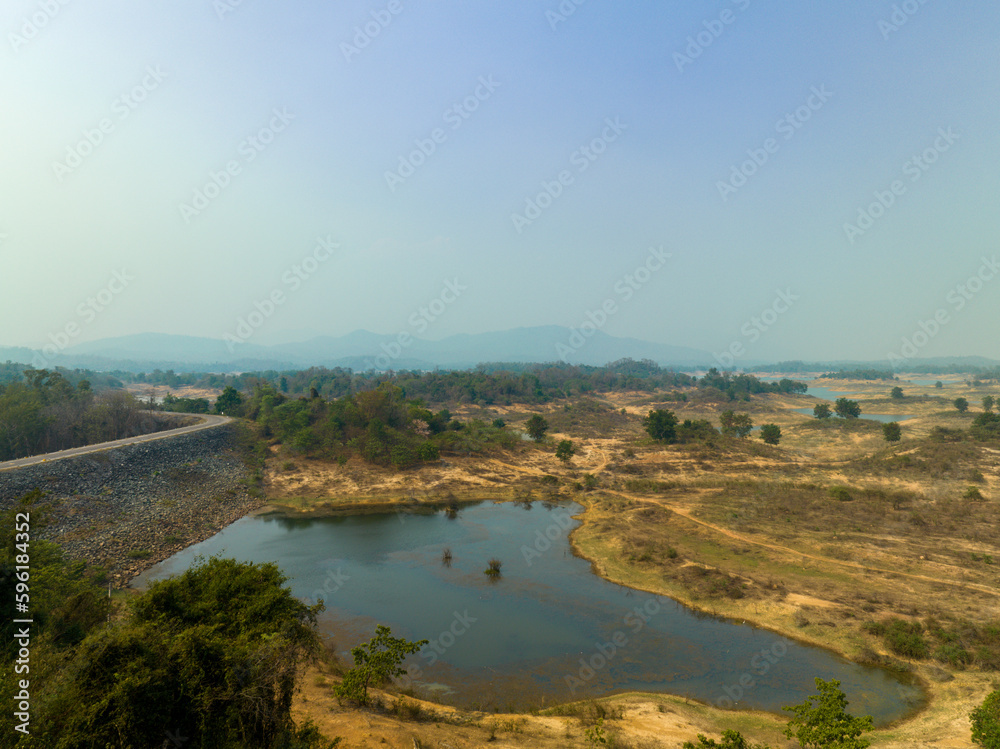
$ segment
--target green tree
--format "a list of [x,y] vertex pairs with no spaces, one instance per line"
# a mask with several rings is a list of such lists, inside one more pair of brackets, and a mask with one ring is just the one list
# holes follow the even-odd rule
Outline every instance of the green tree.
[[843,397],[836,399],[834,409],[837,415],[843,418],[855,418],[859,417],[861,413],[861,409],[857,401]]
[[297,745],[290,741],[307,735],[295,729],[291,716],[292,698],[303,660],[319,653],[320,644],[314,628],[320,605],[310,607],[294,598],[275,564],[254,564],[214,558],[196,565],[179,577],[153,583],[113,626],[105,626],[106,616],[68,653],[54,653],[43,636],[32,653],[32,695],[37,707],[32,722],[32,737],[39,745],[59,749],[112,746],[161,747],[167,732],[192,740],[192,746],[272,748]]
[[775,445],[779,444],[781,437],[781,432],[780,427],[774,424],[766,424],[761,426],[760,433],[762,438],[765,443]]
[[562,440],[558,443],[555,454],[555,456],[564,462],[568,462],[575,452],[575,449],[571,440]]
[[549,428],[549,424],[544,418],[536,414],[530,417],[526,423],[525,429],[530,438],[536,442],[541,442]]
[[996,399],[991,395],[987,395],[982,398],[982,405],[984,412],[992,412],[993,407],[996,403]]
[[786,737],[797,739],[802,749],[865,749],[871,744],[867,739],[861,738],[861,734],[874,728],[872,716],[853,717],[846,712],[848,702],[845,695],[840,689],[840,682],[833,678],[828,683],[817,677],[815,681],[819,694],[808,697],[803,704],[782,707],[793,714],[784,732]]
[[650,411],[643,419],[643,426],[651,438],[657,441],[664,442],[673,442],[676,438],[676,429],[678,421],[675,415],[671,410],[661,409],[656,409]]
[[898,442],[901,438],[901,429],[898,422],[889,422],[887,423],[883,423],[882,427],[884,439],[888,442]]
[[731,410],[726,410],[720,416],[720,420],[721,430],[723,434],[734,435],[742,438],[747,436],[752,431],[753,425],[749,414],[745,413],[735,413]]
[[814,405],[813,414],[816,419],[826,419],[831,417],[832,413],[830,407],[827,403],[819,403]]
[[944,388],[943,387],[943,382],[939,380],[937,382],[936,380],[934,387],[938,389]]
[[893,387],[890,393],[890,397],[895,400],[901,400],[904,398],[904,394],[902,388],[898,386]]
[[1000,689],[989,694],[981,705],[975,708],[970,714],[972,729],[972,740],[977,744],[988,749],[1000,749]]
[[968,409],[969,404],[967,399],[963,397],[958,397],[954,399],[953,404],[957,410],[961,413],[965,413]]
[[226,386],[222,393],[217,398],[215,404],[215,413],[233,416],[238,415],[240,406],[242,405],[242,396],[233,386]]
[[721,743],[708,738],[701,734],[697,735],[698,743],[686,742],[682,745],[682,749],[770,749],[764,744],[752,743],[743,737],[739,732],[732,730],[727,730],[722,733]]
[[363,705],[368,703],[368,686],[380,686],[392,678],[404,675],[408,672],[400,666],[408,655],[418,652],[422,646],[428,644],[429,640],[410,641],[392,636],[390,628],[383,625],[377,625],[375,635],[372,640],[352,649],[354,665],[345,675],[341,684],[336,687],[336,695]]
[[986,412],[976,415],[969,430],[972,436],[979,440],[984,440],[1000,439],[1000,415]]

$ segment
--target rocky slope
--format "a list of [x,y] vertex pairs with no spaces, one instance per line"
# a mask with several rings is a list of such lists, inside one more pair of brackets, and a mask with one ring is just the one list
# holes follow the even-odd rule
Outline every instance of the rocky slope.
[[[8,508],[22,495],[36,488],[43,490],[52,511],[39,535],[60,544],[69,557],[104,567],[115,587],[124,587],[137,573],[193,543],[203,540],[264,503],[249,490],[250,470],[241,457],[236,442],[236,425],[232,425],[171,438],[0,472],[0,508]],[[39,514],[34,512],[33,524],[37,529]]]

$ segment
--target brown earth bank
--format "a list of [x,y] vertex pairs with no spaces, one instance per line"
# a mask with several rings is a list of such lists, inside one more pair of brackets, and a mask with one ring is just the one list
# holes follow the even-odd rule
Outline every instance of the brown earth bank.
[[[854,660],[911,672],[930,698],[924,709],[906,721],[872,733],[874,747],[970,747],[969,712],[999,683],[989,656],[962,665],[931,657],[911,658],[893,651],[869,627],[888,618],[939,624],[944,630],[997,625],[1000,614],[1000,532],[996,520],[999,452],[997,444],[937,442],[928,438],[935,426],[966,429],[974,413],[960,414],[949,404],[958,394],[968,398],[972,412],[984,392],[957,380],[949,383],[947,396],[904,383],[905,401],[888,398],[892,382],[827,381],[816,383],[846,390],[869,413],[905,413],[902,442],[887,445],[878,422],[859,420],[823,422],[793,411],[820,402],[806,395],[756,396],[749,402],[676,401],[674,394],[621,394],[563,402],[536,408],[451,407],[460,416],[502,417],[515,428],[533,413],[541,413],[553,427],[545,443],[489,455],[445,457],[440,463],[401,473],[352,460],[343,466],[273,451],[264,477],[270,507],[294,513],[380,511],[417,504],[478,499],[573,499],[587,508],[571,539],[575,552],[592,561],[596,573],[618,583],[672,597],[697,609],[750,622],[804,642],[830,648]],[[296,709],[356,746],[480,746],[490,718],[429,704],[420,708],[463,717],[421,722],[398,717],[413,710],[359,711],[338,706],[329,688],[336,675],[318,672],[307,675]],[[597,702],[622,706],[622,716],[605,722],[622,746],[678,746],[699,732],[715,736],[728,727],[776,747],[794,746],[780,735],[780,716],[723,711],[670,696],[624,695]],[[670,408],[680,418],[717,420],[723,409],[749,412],[755,424],[776,423],[783,432],[779,446],[765,445],[755,434],[745,439],[719,436],[707,443],[660,445],[645,437],[640,419],[652,408]],[[554,716],[521,715],[496,718],[522,721],[516,731],[497,731],[496,740],[511,746],[588,746],[582,732],[587,716],[554,725]],[[571,438],[578,452],[567,464],[554,457],[555,442]],[[979,488],[981,499],[967,498],[969,486]]]

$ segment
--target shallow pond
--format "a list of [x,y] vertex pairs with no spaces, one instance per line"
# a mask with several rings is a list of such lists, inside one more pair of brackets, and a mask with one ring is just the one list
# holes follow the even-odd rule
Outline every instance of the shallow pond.
[[[451,519],[443,512],[300,519],[276,515],[244,519],[152,568],[134,582],[137,587],[188,568],[198,554],[231,556],[244,561],[275,561],[289,577],[292,594],[307,600],[324,599],[328,610],[321,616],[321,628],[350,665],[349,647],[371,638],[376,623],[388,624],[395,635],[432,642],[408,662],[415,692],[443,702],[482,709],[524,709],[629,690],[661,692],[687,696],[719,706],[780,711],[783,705],[799,703],[815,691],[814,677],[839,679],[854,712],[872,714],[881,725],[920,707],[921,692],[884,670],[856,665],[822,649],[806,646],[764,630],[695,612],[670,599],[612,584],[593,574],[589,563],[571,554],[566,533],[579,523],[570,516],[581,509],[576,505],[481,503],[465,506]],[[491,557],[502,561],[501,576],[492,581],[484,572]],[[450,564],[442,562],[445,547],[453,552]]]

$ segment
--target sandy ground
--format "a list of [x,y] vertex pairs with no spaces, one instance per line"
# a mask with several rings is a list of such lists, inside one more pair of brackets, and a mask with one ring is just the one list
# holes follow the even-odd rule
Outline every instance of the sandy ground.
[[[948,534],[934,527],[932,534],[894,520],[891,512],[874,531],[856,530],[846,542],[832,527],[781,527],[765,517],[729,517],[753,513],[734,487],[771,480],[826,485],[840,484],[914,492],[922,512],[935,512],[968,486],[967,469],[950,467],[942,474],[868,472],[863,461],[872,456],[918,455],[924,438],[935,425],[967,426],[972,414],[960,415],[948,403],[959,394],[968,398],[975,413],[982,393],[954,378],[943,392],[901,384],[912,399],[901,403],[887,398],[893,383],[823,382],[855,393],[867,413],[909,413],[918,417],[903,423],[904,441],[887,447],[878,424],[858,424],[856,430],[818,429],[811,418],[791,411],[817,402],[806,396],[769,396],[735,406],[752,413],[755,424],[773,422],[783,429],[780,447],[764,446],[758,439],[716,451],[651,444],[642,434],[640,417],[654,407],[672,408],[680,418],[718,418],[722,404],[657,403],[647,394],[614,395],[601,400],[616,413],[626,410],[628,425],[608,435],[583,424],[550,434],[549,443],[482,457],[447,457],[438,464],[398,473],[352,460],[346,466],[277,455],[269,459],[265,483],[269,502],[292,512],[338,512],[432,501],[561,497],[585,504],[584,525],[572,535],[577,552],[594,562],[596,572],[617,582],[667,595],[711,613],[740,617],[791,637],[856,657],[863,646],[880,651],[878,641],[860,633],[861,617],[903,615],[915,602],[979,621],[1000,618],[1000,581],[993,567],[968,563],[967,554],[1000,554],[997,539],[986,530]],[[294,710],[317,721],[328,735],[345,737],[341,746],[588,746],[579,717],[489,716],[426,703],[421,708],[439,716],[430,720],[408,720],[385,711],[356,710],[338,705],[331,688],[337,677],[324,665],[307,673]],[[605,723],[623,747],[678,746],[699,732],[716,737],[727,727],[775,747],[791,746],[780,734],[782,719],[772,715],[725,712],[670,696],[632,694],[601,701],[622,708],[622,717]],[[910,662],[931,696],[927,707],[910,720],[871,735],[875,747],[970,747],[968,713],[995,685],[995,676],[970,669],[947,674],[929,662]],[[682,565],[696,564],[743,578],[754,592],[744,600],[708,599],[661,574],[664,566],[648,568],[634,561],[632,529],[648,507],[664,513],[663,525],[644,525],[643,535],[655,540],[660,532],[682,551]],[[1000,450],[984,446],[974,454],[987,502],[975,511],[994,515],[1000,493]],[[567,465],[554,458],[554,441],[572,438],[578,452]],[[884,597],[873,615],[859,611],[865,590]],[[627,488],[636,478],[670,486],[652,493]],[[529,410],[492,409],[516,427]],[[581,491],[579,486],[587,474],[597,479],[596,491]],[[555,421],[560,405],[533,410]],[[859,512],[857,502],[843,511]]]

